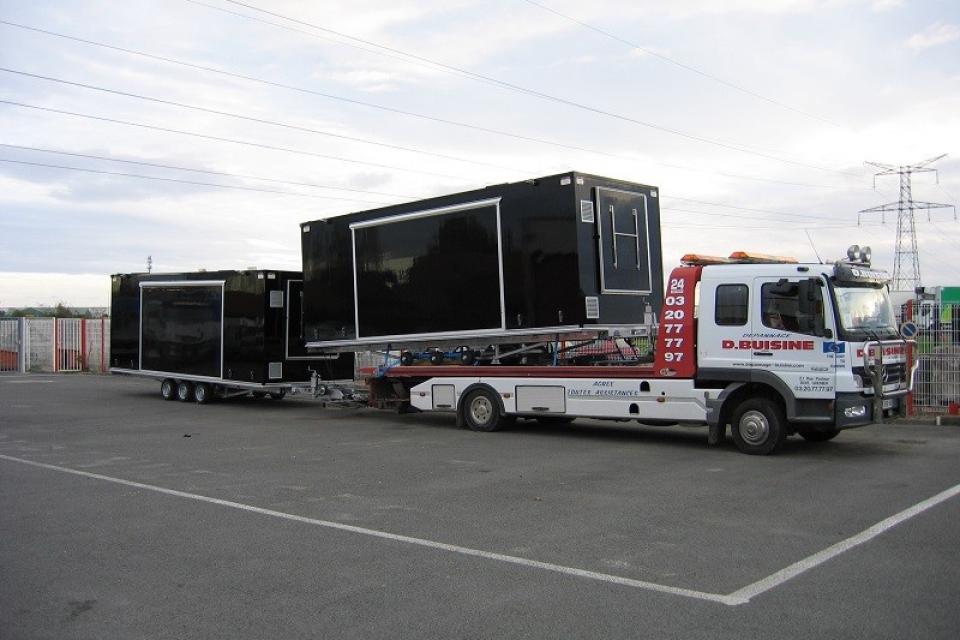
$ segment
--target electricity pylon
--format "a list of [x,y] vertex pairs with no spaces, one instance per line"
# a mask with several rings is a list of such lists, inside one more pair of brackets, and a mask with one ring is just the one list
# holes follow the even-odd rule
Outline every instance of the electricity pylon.
[[916,235],[914,213],[916,209],[926,210],[930,221],[930,210],[941,208],[953,208],[955,221],[957,218],[955,205],[912,200],[911,176],[915,173],[934,172],[939,185],[939,178],[937,170],[927,166],[947,156],[944,154],[912,165],[895,166],[882,163],[870,162],[865,163],[882,170],[874,174],[874,189],[877,176],[900,175],[900,195],[897,201],[862,210],[858,214],[858,226],[861,214],[881,212],[881,221],[885,223],[885,212],[897,212],[897,240],[891,288],[894,291],[914,291],[921,286],[921,277]]

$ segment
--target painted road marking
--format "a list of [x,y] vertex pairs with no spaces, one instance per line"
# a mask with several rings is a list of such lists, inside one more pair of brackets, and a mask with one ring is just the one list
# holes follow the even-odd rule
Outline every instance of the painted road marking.
[[848,538],[730,594],[720,594],[681,588],[503,554],[340,523],[301,516],[211,497],[35,461],[0,454],[0,459],[36,467],[80,476],[135,488],[297,522],[455,553],[624,586],[734,606],[748,603],[753,598],[872,539],[899,524],[959,494],[959,484],[881,521],[860,533]]

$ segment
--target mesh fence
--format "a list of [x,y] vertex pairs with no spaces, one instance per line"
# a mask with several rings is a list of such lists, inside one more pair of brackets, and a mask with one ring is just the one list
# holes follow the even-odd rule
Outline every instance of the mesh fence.
[[914,408],[920,413],[960,413],[960,304],[934,304],[924,302],[905,306],[902,319],[911,320],[919,327],[916,338],[919,364],[916,372],[913,399]]

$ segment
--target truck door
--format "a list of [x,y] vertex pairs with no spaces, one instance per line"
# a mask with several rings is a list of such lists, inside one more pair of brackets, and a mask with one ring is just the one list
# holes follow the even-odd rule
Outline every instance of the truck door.
[[700,298],[699,337],[697,342],[699,374],[708,377],[713,373],[728,379],[742,375],[742,380],[748,380],[753,357],[749,348],[741,349],[744,344],[748,346],[752,329],[750,320],[752,305],[750,279],[740,281],[736,279],[720,283],[710,280],[701,281]]
[[829,337],[827,327],[832,325],[832,314],[824,303],[823,282],[818,278],[784,278],[769,277],[754,279],[752,299],[755,312],[751,314],[752,329],[749,344],[743,343],[742,347],[749,346],[755,370],[769,371],[782,380],[798,399],[831,398],[835,395],[836,385],[835,353],[833,338]]

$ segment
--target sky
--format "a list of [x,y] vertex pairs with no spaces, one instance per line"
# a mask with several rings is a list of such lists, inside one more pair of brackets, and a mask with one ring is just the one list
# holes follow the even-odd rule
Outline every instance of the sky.
[[[869,161],[905,166],[948,153],[933,166],[940,171],[913,175],[914,199],[955,205],[960,194],[960,3],[954,1],[848,0],[704,0],[575,2],[571,0],[349,0],[124,0],[0,0],[0,308],[33,305],[108,306],[109,274],[144,271],[151,255],[154,273],[247,267],[300,270],[299,223],[388,204],[575,170],[657,186],[661,196],[665,270],[689,252],[726,255],[737,249],[789,256],[808,261],[840,259],[852,243],[872,246],[875,267],[893,270],[897,214],[867,214],[858,227],[858,210],[898,200],[898,176],[874,177]],[[917,213],[916,229],[923,285],[960,285],[960,225],[949,208]]]

